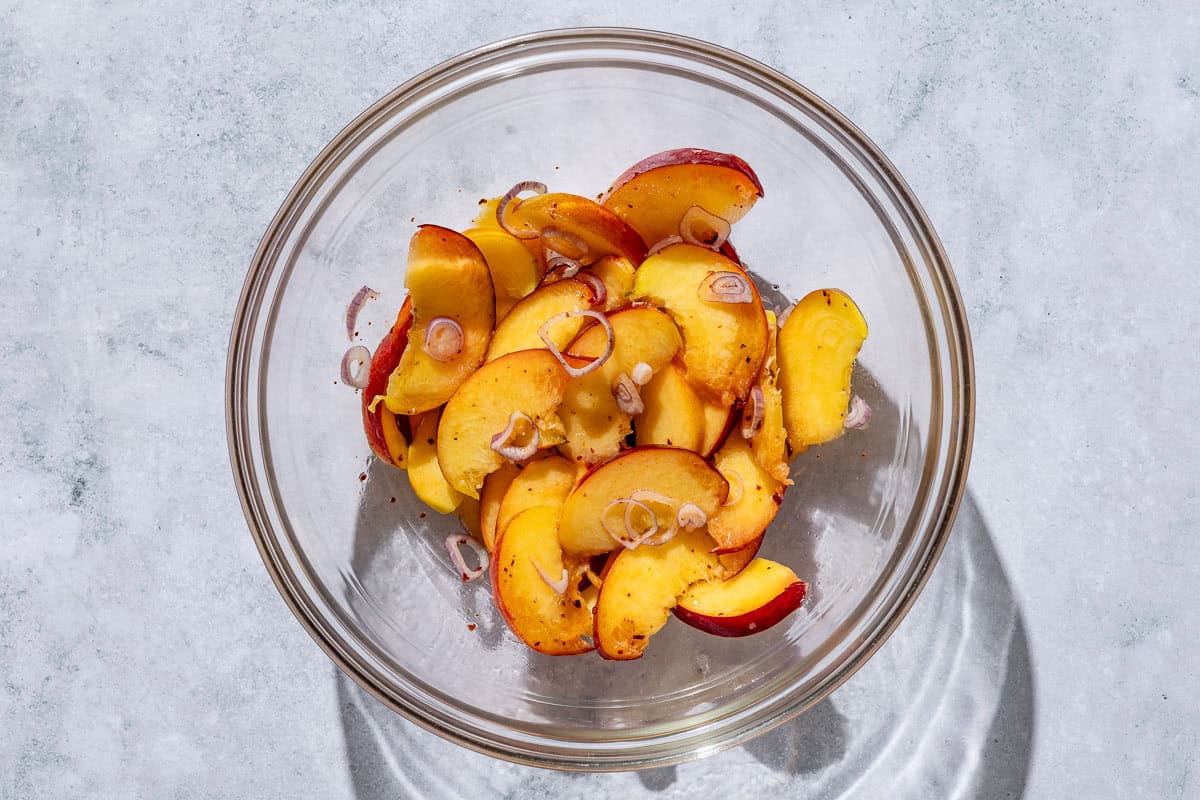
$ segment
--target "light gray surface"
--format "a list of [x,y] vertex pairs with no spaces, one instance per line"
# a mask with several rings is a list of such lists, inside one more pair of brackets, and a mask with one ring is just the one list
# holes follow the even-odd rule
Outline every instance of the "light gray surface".
[[[987,10],[918,2],[799,10],[786,3],[625,3],[608,15],[579,2],[501,4],[502,19],[444,4],[327,5],[187,3],[152,10],[121,0],[104,5],[5,4],[0,20],[0,797],[381,797],[459,793],[467,785],[516,796],[601,796],[645,789],[678,798],[717,787],[730,798],[776,788],[786,796],[996,797],[1192,798],[1200,795],[1200,647],[1198,509],[1197,254],[1200,250],[1200,27],[1193,3],[1114,10],[1032,3]],[[675,30],[731,46],[785,71],[831,101],[881,144],[922,199],[957,269],[975,336],[980,411],[969,501],[956,541],[913,615],[865,671],[809,715],[749,746],[700,762],[640,775],[569,777],[464,756],[385,712],[336,674],[276,595],[248,535],[229,479],[221,401],[225,347],[235,298],[256,241],[298,173],[343,124],[398,82],[458,51],[513,33],[578,24],[619,24]]]

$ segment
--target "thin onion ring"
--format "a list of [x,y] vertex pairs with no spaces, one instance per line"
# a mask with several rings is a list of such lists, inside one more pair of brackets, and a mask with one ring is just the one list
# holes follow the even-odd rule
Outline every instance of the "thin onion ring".
[[684,502],[680,507],[677,513],[676,520],[678,526],[687,529],[693,529],[701,527],[707,524],[708,518],[703,509],[694,503],[688,502]]
[[[544,251],[558,253],[574,261],[578,261],[586,258],[589,252],[589,245],[578,236],[554,226],[546,226],[541,231],[539,235],[542,241]],[[561,243],[565,243],[572,247],[573,251],[562,248]],[[552,244],[552,240],[558,240]]]
[[[514,411],[510,416],[507,427],[502,431],[494,435],[491,440],[491,448],[497,453],[509,461],[516,462],[524,461],[536,454],[540,443],[540,431],[530,416],[519,411]],[[523,446],[513,444],[511,440],[515,433],[517,421],[524,421],[529,425],[532,431],[529,442]]]
[[671,235],[662,239],[649,248],[647,252],[646,258],[656,254],[662,250],[672,245],[684,243],[683,237],[677,235]]
[[577,260],[552,250],[546,250],[543,257],[547,265],[547,274],[553,273],[560,279],[576,277],[583,265]]
[[631,416],[638,416],[646,410],[638,388],[638,384],[626,373],[621,373],[618,378],[612,390],[618,407],[621,411]]
[[425,330],[422,343],[422,349],[431,357],[440,362],[448,362],[461,353],[465,342],[465,336],[461,325],[455,320],[449,317],[439,316],[431,319]]
[[715,271],[708,274],[701,283],[697,290],[697,295],[702,301],[730,304],[739,304],[750,303],[754,302],[754,293],[747,277],[737,271]]
[[[677,499],[648,490],[636,490],[630,496],[633,501],[638,501],[644,504],[657,503],[665,506],[670,510],[668,516],[671,521],[666,530],[656,533],[643,536],[639,544],[657,546],[665,543],[674,537],[679,530],[678,515],[676,509]],[[657,523],[657,514],[654,515]]]
[[848,410],[845,416],[843,424],[844,428],[857,430],[866,429],[870,422],[872,415],[872,409],[859,395],[853,395],[850,401]]
[[[685,213],[680,221],[679,228],[680,235],[685,242],[718,251],[728,238],[731,230],[731,225],[727,220],[697,205],[692,205]],[[706,241],[696,234],[696,224],[705,225],[716,234],[714,241]]]
[[742,436],[747,440],[751,440],[761,431],[765,414],[765,396],[762,387],[756,384],[751,389],[743,414],[741,429]]
[[[615,542],[630,550],[636,549],[647,538],[657,533],[659,527],[656,514],[643,502],[629,498],[619,498],[609,502],[601,512],[600,521],[601,525],[604,529]],[[638,535],[632,530],[630,516],[632,506],[637,506],[643,509],[653,519],[653,526]],[[610,508],[618,504],[622,504],[626,507],[623,518],[624,536],[610,528],[605,518]]]
[[[485,573],[489,565],[489,557],[485,548],[472,537],[460,533],[448,535],[443,542],[452,563],[459,573],[464,583],[475,580]],[[473,568],[468,566],[461,549],[464,544],[471,548],[480,566]]]
[[598,306],[605,304],[607,299],[607,287],[601,278],[595,273],[589,270],[575,274],[577,279],[588,285],[592,292],[593,297],[592,304]]
[[357,318],[367,300],[373,300],[379,297],[376,291],[364,284],[356,293],[348,305],[346,313],[346,328],[349,340],[353,341],[357,331]]
[[[372,357],[370,351],[362,345],[356,345],[349,348],[342,357],[340,368],[340,377],[343,383],[348,384],[357,389],[364,389],[368,383],[370,369],[364,367],[370,363]],[[352,363],[357,365],[353,372],[351,369]]]
[[527,191],[545,195],[548,191],[546,184],[535,181],[523,181],[516,184],[503,195],[496,208],[496,215],[497,223],[507,232],[520,239],[537,239],[541,232],[521,230],[510,226],[505,219],[508,207],[516,199],[518,208],[520,203],[518,195]]
[[[727,474],[723,474],[731,490],[722,506],[725,507],[735,505],[743,499],[744,493],[744,482],[739,472],[731,471]],[[736,497],[734,491],[735,485],[733,481],[730,481],[730,477],[736,480]]]
[[557,581],[551,580],[536,560],[531,557],[530,560],[539,576],[546,584],[550,588],[558,595],[564,595],[569,584],[569,571],[565,568],[562,569],[561,576]]
[[[537,332],[549,351],[553,354],[565,371],[572,377],[581,377],[599,368],[613,353],[615,342],[615,335],[610,322],[602,313],[592,310],[585,309],[558,313],[553,316],[540,326]],[[575,367],[567,362],[562,352],[548,335],[549,326],[556,322],[581,316],[585,316],[594,319],[604,328],[607,338],[605,350],[602,354],[583,367]]]

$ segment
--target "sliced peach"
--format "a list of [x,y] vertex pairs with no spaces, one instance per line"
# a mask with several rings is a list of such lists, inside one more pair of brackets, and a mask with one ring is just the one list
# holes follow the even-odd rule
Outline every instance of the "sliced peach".
[[673,612],[679,619],[694,627],[719,636],[738,637],[757,633],[773,626],[802,605],[808,587],[788,567],[766,559],[757,558],[737,575],[726,580],[708,581],[695,584],[679,597]]
[[764,536],[760,535],[745,545],[735,550],[723,553],[718,553],[719,560],[726,571],[727,577],[731,577],[739,573],[754,560],[761,546]]
[[723,444],[726,438],[733,429],[738,420],[737,408],[733,406],[725,406],[718,400],[702,393],[699,397],[701,403],[704,422],[704,434],[698,451],[702,456],[709,457]]
[[513,413],[525,414],[542,433],[542,446],[550,446],[546,432],[561,426],[556,413],[569,377],[554,356],[548,350],[523,350],[503,356],[482,366],[467,379],[446,405],[438,428],[437,455],[442,470],[449,484],[467,496],[478,498],[484,478],[502,465],[505,459],[490,446],[493,436],[506,430]]
[[372,357],[368,375],[368,383],[361,393],[363,425],[368,442],[379,459],[404,469],[407,458],[407,437],[398,424],[397,419],[382,403],[375,401],[386,393],[389,377],[399,363],[408,341],[408,334],[413,321],[411,296],[405,298],[394,324],[378,345]]
[[606,290],[606,297],[603,307],[603,311],[614,311],[628,307],[631,303],[630,295],[633,289],[636,271],[632,263],[627,259],[617,256],[606,256],[589,267],[604,283]]
[[[445,228],[424,224],[411,239],[405,282],[411,296],[414,320],[401,359],[389,378],[385,402],[392,413],[409,415],[432,409],[446,402],[484,359],[495,318],[495,298],[488,265],[477,247],[467,237]],[[463,346],[457,354],[445,361],[434,360],[424,349],[425,333],[430,321],[439,317],[451,318],[463,329]]]
[[474,228],[464,231],[464,235],[477,246],[486,260],[492,279],[495,292],[496,320],[503,319],[514,304],[534,291],[541,276],[539,264],[520,239],[498,228]]
[[[586,283],[573,279],[566,279],[542,286],[527,297],[516,303],[495,329],[487,353],[487,360],[490,361],[509,353],[527,349],[544,349],[545,344],[537,332],[547,321],[560,313],[590,309],[595,298],[590,287]],[[547,334],[560,350],[576,337],[581,329],[592,320],[581,316],[559,321],[549,327]]]
[[640,657],[651,637],[665,625],[679,595],[698,582],[723,578],[725,572],[716,554],[712,552],[712,539],[701,529],[683,529],[663,545],[642,546],[632,550],[623,550],[616,555],[607,571],[600,590],[595,612],[594,640],[598,650],[604,658],[627,660]]
[[775,480],[790,485],[789,468],[787,460],[787,433],[784,425],[782,393],[778,387],[777,332],[777,317],[772,311],[767,310],[769,337],[766,359],[758,377],[757,383],[763,394],[763,418],[761,427],[750,443],[757,461]]
[[643,159],[617,178],[603,199],[603,204],[637,231],[649,246],[678,233],[681,219],[691,206],[697,205],[733,224],[742,218],[763,194],[762,184],[747,162],[733,155],[694,148],[684,148],[662,152]]
[[782,501],[785,488],[760,466],[748,444],[739,431],[734,430],[714,458],[715,467],[729,483],[732,502],[721,507],[708,521],[708,532],[717,543],[719,551],[725,552],[740,548],[763,534],[775,516]]
[[[564,425],[567,440],[562,449],[563,453],[574,460],[590,465],[600,463],[619,453],[631,428],[631,417],[618,406],[613,391],[622,374],[630,375],[637,363],[646,363],[653,372],[662,369],[677,353],[682,343],[678,328],[667,314],[650,307],[634,307],[611,313],[608,317],[613,333],[613,353],[598,369],[571,380],[565,392],[560,415]],[[608,337],[602,326],[594,325],[584,331],[568,348],[569,354],[589,360],[602,355]]]
[[587,247],[583,255],[566,251],[567,247],[563,245],[562,252],[571,257],[578,257],[585,263],[590,263],[606,255],[622,256],[638,266],[645,257],[646,245],[636,231],[610,210],[585,197],[563,193],[548,193],[513,202],[506,211],[506,223],[519,235],[541,236],[544,244],[551,238],[547,230],[552,228],[562,235],[564,241],[579,240]]
[[577,465],[562,456],[551,455],[528,464],[513,480],[500,505],[495,528],[502,534],[509,522],[525,509],[541,506],[548,506],[560,509],[575,484],[579,473]]
[[779,384],[782,392],[783,414],[789,444],[794,452],[835,439],[841,435],[850,397],[853,364],[868,334],[866,322],[851,298],[839,289],[822,289],[809,293],[797,303],[778,334]]
[[495,541],[499,534],[498,525],[500,506],[507,491],[522,469],[520,465],[505,461],[500,467],[485,478],[480,494],[480,523],[483,543],[490,553],[494,549]]
[[438,461],[436,440],[441,412],[433,411],[421,415],[413,430],[413,439],[408,452],[408,477],[414,491],[418,497],[438,513],[448,514],[457,509],[463,499],[463,494],[453,488],[444,477]]
[[668,311],[681,330],[684,342],[683,359],[688,379],[709,392],[726,407],[745,398],[765,358],[768,334],[765,314],[757,290],[747,278],[753,300],[747,303],[709,302],[700,298],[701,283],[715,272],[734,272],[742,276],[740,268],[722,255],[707,248],[677,243],[646,259],[637,272],[633,298],[645,300]]
[[[565,566],[556,532],[558,509],[552,506],[540,506],[527,509],[512,519],[497,541],[491,558],[490,573],[496,606],[513,632],[533,650],[551,655],[569,655],[591,651],[592,614],[579,593],[577,576],[570,574],[580,569],[577,565]],[[558,581],[565,567],[569,573],[564,593],[558,594],[548,581]]]
[[[508,234],[499,223],[496,216],[496,212],[501,196],[496,196],[480,204],[480,210],[473,223],[474,228],[503,231]],[[533,259],[537,266],[539,277],[543,276],[546,270],[546,266],[544,262],[542,245],[540,239],[535,238],[519,240]]]
[[636,441],[639,446],[650,445],[662,445],[700,452],[704,437],[704,414],[701,400],[675,364],[666,364],[640,391],[646,409],[636,420]]
[[482,543],[481,508],[480,500],[463,496],[457,511],[457,515],[469,534]]
[[565,552],[581,555],[593,555],[613,550],[619,545],[603,525],[606,520],[611,527],[621,516],[610,507],[614,501],[632,497],[635,492],[646,491],[671,498],[675,510],[687,502],[697,504],[710,520],[727,495],[728,485],[719,473],[694,452],[675,448],[655,447],[638,447],[620,455],[591,472],[575,488],[565,501],[559,535]]

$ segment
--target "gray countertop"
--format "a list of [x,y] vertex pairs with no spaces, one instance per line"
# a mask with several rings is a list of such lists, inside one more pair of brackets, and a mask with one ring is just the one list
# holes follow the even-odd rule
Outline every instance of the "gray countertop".
[[[500,17],[451,3],[114,3],[47,4],[18,0],[0,8],[0,798],[125,797],[682,796],[928,797],[1185,798],[1200,797],[1200,608],[1198,352],[1194,309],[1200,299],[1200,13],[1191,2],[1102,9],[1092,4],[857,3],[802,10],[786,3],[616,3],[610,12],[579,2],[497,4]],[[913,613],[867,668],[810,713],[745,747],[678,767],[626,775],[564,775],[505,764],[459,751],[389,713],[340,676],[284,606],[255,552],[231,483],[225,445],[222,382],[233,306],[257,239],[307,161],[354,115],[410,75],[471,46],[533,29],[607,23],[678,31],[738,49],[797,78],[845,112],[883,147],[923,201],[955,265],[975,335],[979,417],[968,497],[952,544]]]

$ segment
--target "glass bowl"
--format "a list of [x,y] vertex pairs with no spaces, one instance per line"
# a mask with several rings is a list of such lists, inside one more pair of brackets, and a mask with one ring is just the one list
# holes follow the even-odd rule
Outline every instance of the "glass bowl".
[[[250,528],[277,588],[304,626],[337,665],[375,697],[412,721],[465,746],[512,761],[557,768],[607,770],[666,765],[731,747],[798,715],[840,685],[875,652],[911,606],[945,544],[964,487],[973,425],[972,361],[965,315],[946,256],[916,199],[877,147],[833,108],[796,82],[746,57],[701,41],[640,30],[578,29],[529,35],[480,48],[426,71],[377,102],[340,133],[305,171],[270,225],[250,267],[233,324],[227,375],[228,436],[234,475]],[[456,517],[432,514],[412,495],[405,474],[373,460],[362,434],[358,395],[335,379],[347,341],[344,308],[362,283],[380,291],[359,319],[360,341],[375,346],[403,300],[406,245],[418,222],[466,228],[482,198],[497,196],[518,180],[541,179],[557,190],[596,195],[626,167],[648,154],[680,146],[736,153],[756,168],[766,195],[733,232],[738,250],[776,305],[829,285],[854,296],[871,327],[855,373],[855,389],[875,410],[870,427],[797,457],[794,481],[760,554],[787,564],[810,583],[806,606],[770,630],[738,640],[713,637],[672,620],[637,662],[607,662],[592,654],[558,659],[531,652],[510,633],[492,605],[488,580],[462,584],[449,566],[441,541],[462,528]]]

